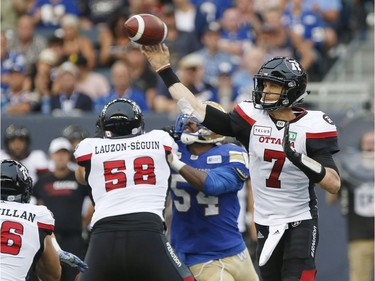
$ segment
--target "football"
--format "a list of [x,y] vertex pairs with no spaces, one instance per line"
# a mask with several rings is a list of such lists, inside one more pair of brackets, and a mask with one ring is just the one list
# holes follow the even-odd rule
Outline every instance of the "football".
[[164,41],[166,37],[168,32],[167,27],[163,21],[159,18],[151,14],[137,14],[139,15],[134,15],[128,19],[125,23],[125,27],[128,34],[129,39],[132,41],[142,45],[156,45]]

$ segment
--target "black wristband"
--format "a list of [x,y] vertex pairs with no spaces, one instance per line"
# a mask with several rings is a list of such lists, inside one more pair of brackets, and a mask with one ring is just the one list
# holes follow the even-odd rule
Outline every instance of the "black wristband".
[[305,173],[306,175],[312,182],[317,183],[321,181],[325,176],[326,175],[326,171],[324,167],[322,165],[304,154],[298,153],[298,157],[296,157],[296,159],[291,160],[294,165],[298,167],[301,171]]
[[158,72],[159,75],[163,81],[167,88],[168,88],[174,84],[180,82],[179,78],[177,76],[173,71],[171,67],[168,67]]

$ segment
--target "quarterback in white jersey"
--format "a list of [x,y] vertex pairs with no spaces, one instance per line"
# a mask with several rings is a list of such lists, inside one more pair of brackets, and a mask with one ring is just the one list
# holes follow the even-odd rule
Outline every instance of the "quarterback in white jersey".
[[156,280],[194,280],[190,271],[179,259],[164,235],[164,210],[166,202],[170,172],[167,156],[175,144],[173,138],[166,132],[158,129],[144,134],[144,125],[143,116],[137,104],[130,100],[118,98],[108,103],[101,112],[100,119],[100,126],[104,134],[104,138],[86,138],[78,146],[74,154],[79,166],[76,175],[78,181],[85,182],[90,186],[95,209],[92,219],[92,232],[89,246],[85,259],[89,267],[87,271],[80,275],[80,280],[88,281],[105,280]]
[[332,154],[339,152],[336,127],[327,115],[319,111],[310,111],[294,106],[306,96],[307,75],[300,63],[289,57],[276,57],[264,63],[254,77],[254,88],[251,101],[245,101],[236,106],[232,112],[224,113],[209,105],[200,103],[196,98],[178,79],[169,64],[169,49],[164,45],[142,47],[143,52],[153,68],[159,74],[183,113],[192,115],[206,127],[218,134],[235,137],[247,148],[250,158],[251,181],[254,197],[254,216],[258,237],[257,257],[259,262],[262,281],[290,281],[295,280],[314,281],[316,274],[315,255],[319,239],[317,202],[314,187],[314,183],[330,193],[337,193],[340,188],[341,182]]
[[36,271],[37,275],[44,280],[59,280],[61,272],[59,257],[57,252],[53,246],[51,236],[54,229],[54,219],[51,212],[44,206],[39,206],[28,204],[30,198],[32,181],[25,167],[21,164],[13,160],[3,160],[1,163],[1,191],[0,214],[1,240],[1,251],[0,255],[1,263],[1,280],[6,281],[25,281],[30,271]]

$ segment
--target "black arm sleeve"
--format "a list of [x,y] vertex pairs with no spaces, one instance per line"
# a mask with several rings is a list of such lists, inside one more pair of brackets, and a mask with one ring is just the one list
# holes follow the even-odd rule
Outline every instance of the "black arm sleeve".
[[203,125],[211,130],[216,133],[227,136],[234,136],[234,134],[232,130],[230,122],[231,122],[230,118],[228,114],[217,109],[209,105],[207,105],[205,118],[203,122],[202,123]]
[[307,139],[306,143],[307,147],[307,155],[313,159],[321,164],[322,166],[331,168],[335,170],[339,175],[339,170],[333,159],[333,154],[337,153],[339,150],[338,144],[337,137],[332,138],[316,139]]
[[339,170],[336,164],[335,163],[333,158],[331,154],[330,153],[326,153],[324,154],[318,154],[311,156],[311,158],[320,163],[322,166],[334,169],[339,175]]
[[207,104],[205,119],[202,123],[205,126],[216,133],[226,136],[234,137],[248,150],[249,143],[250,133],[252,126],[244,119],[240,116],[236,110],[231,111],[233,112],[227,113],[223,112]]

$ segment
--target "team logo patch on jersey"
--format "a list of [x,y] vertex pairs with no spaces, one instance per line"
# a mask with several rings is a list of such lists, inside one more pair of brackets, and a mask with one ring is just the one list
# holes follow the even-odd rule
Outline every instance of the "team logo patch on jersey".
[[217,164],[222,163],[222,159],[221,155],[215,155],[207,157],[207,164]]
[[241,163],[245,165],[247,165],[247,157],[246,153],[235,151],[230,151],[229,154],[229,161],[230,163],[237,162]]
[[253,130],[254,134],[254,135],[259,136],[271,136],[272,129],[270,128],[272,127],[258,126],[254,126]]
[[291,141],[295,141],[297,137],[297,133],[292,131],[289,131],[289,140]]
[[332,125],[334,125],[334,123],[330,117],[328,115],[324,114],[323,117],[324,120],[328,123]]

